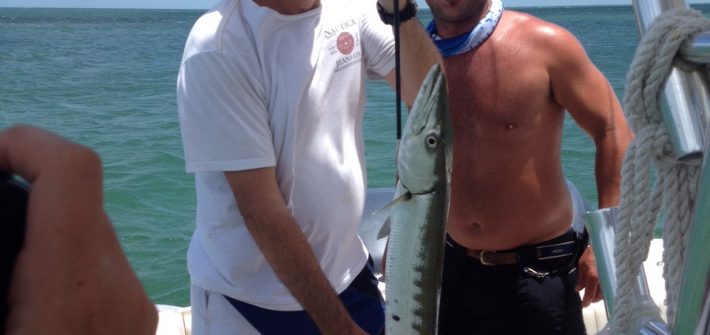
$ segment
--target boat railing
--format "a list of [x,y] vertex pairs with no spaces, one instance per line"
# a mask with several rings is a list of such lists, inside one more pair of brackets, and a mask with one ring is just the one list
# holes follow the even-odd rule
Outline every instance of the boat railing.
[[[703,68],[682,66],[677,62],[672,66],[658,99],[660,111],[672,145],[674,158],[680,162],[698,161],[702,159],[700,182],[698,190],[682,278],[676,317],[669,328],[658,315],[637,315],[634,323],[639,334],[671,334],[671,328],[673,334],[710,334],[710,259],[705,245],[710,241],[710,171],[706,171],[710,163],[710,156],[707,152],[708,137],[706,133],[710,122],[710,96],[708,86],[708,72]],[[617,281],[614,254],[614,227],[616,223],[617,208],[590,211],[586,217],[598,266],[607,314],[611,320],[617,295]],[[685,0],[632,0],[633,6],[641,36],[645,34],[659,15],[669,10],[689,7]],[[710,65],[710,31],[706,31],[694,38],[682,61]],[[636,280],[633,294],[639,304],[653,303],[648,292],[648,284],[642,267]]]

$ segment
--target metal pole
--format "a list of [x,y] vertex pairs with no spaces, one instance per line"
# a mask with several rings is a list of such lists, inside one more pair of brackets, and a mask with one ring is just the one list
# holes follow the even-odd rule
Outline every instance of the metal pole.
[[[674,65],[664,86],[660,97],[662,116],[672,141],[675,157],[680,160],[689,160],[698,158],[703,152],[704,127],[708,118],[707,113],[710,109],[710,97],[707,83],[705,79],[705,74],[698,70],[692,71],[684,70]],[[688,7],[684,0],[633,0],[633,5],[638,21],[640,35],[644,34],[659,15],[667,10],[684,7]]]
[[695,335],[706,335],[710,333],[710,292],[706,293],[705,303],[700,321],[696,328]]
[[[589,231],[597,265],[598,272],[608,318],[610,319],[614,311],[618,287],[614,254],[615,246],[614,229],[618,221],[618,207],[613,207],[587,212],[585,216],[586,225]],[[650,294],[647,280],[644,268],[641,266],[635,281],[633,290],[634,298],[633,308],[637,308],[642,312],[636,314],[633,329],[638,334],[649,334],[668,335],[670,332],[660,316],[658,308]]]
[[706,64],[710,63],[710,32],[703,32],[695,38],[686,56],[686,59],[692,62],[702,64]]
[[684,264],[675,323],[674,327],[674,333],[681,334],[693,334],[701,318],[704,301],[710,289],[710,257],[708,257],[707,245],[710,240],[710,197],[710,172],[707,168],[710,160],[710,155],[706,152],[704,160],[695,208],[692,226],[689,233],[690,238],[686,252],[685,264]]
[[[710,171],[706,171],[710,158],[703,143],[705,129],[708,129],[708,121],[710,113],[707,74],[700,70],[686,71],[674,67],[665,85],[661,95],[661,107],[663,118],[671,138],[676,156],[679,160],[693,159],[705,152],[700,182],[694,211],[693,224],[690,233],[690,238],[686,255],[674,329],[674,334],[692,334],[698,329],[703,310],[704,300],[707,296],[710,273],[710,257],[707,257],[706,245],[710,239],[710,181]],[[634,9],[637,16],[640,31],[642,36],[654,19],[664,11],[676,8],[688,7],[684,0],[633,0]],[[710,43],[706,32],[695,39],[689,58],[694,59],[705,58],[708,52]]]
[[614,228],[615,227],[618,213],[618,207],[611,207],[588,212],[584,216],[589,233],[592,246],[596,261],[599,278],[604,298],[604,305],[609,319],[613,314],[617,293],[617,281],[614,251],[615,247]]

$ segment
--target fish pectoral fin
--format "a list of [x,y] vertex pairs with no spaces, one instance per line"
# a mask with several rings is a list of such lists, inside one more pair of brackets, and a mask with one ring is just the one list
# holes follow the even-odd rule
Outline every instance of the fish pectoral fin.
[[380,229],[378,233],[377,238],[379,240],[388,236],[390,231],[390,221],[389,217],[388,217],[383,224]]
[[[412,195],[410,192],[405,192],[400,195],[394,199],[379,211],[389,210],[398,204],[402,203],[411,199]],[[384,238],[388,236],[391,228],[391,221],[389,216],[382,225],[378,233],[377,238],[378,240]]]

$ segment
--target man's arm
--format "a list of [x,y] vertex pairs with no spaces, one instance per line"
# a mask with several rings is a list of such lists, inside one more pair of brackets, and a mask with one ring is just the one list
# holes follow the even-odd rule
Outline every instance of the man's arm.
[[[400,56],[402,99],[410,106],[412,105],[427,73],[432,66],[437,63],[443,66],[443,62],[439,52],[431,40],[416,16],[400,24]],[[394,69],[384,76],[392,88],[396,88],[395,75]],[[380,3],[386,8],[388,12],[392,12],[393,5],[391,0],[381,0]],[[408,1],[415,1],[413,0],[399,0],[399,4],[401,9],[405,7]]]
[[625,151],[634,136],[627,124],[620,104],[612,88],[606,78],[593,64],[576,38],[558,26],[551,40],[552,46],[547,54],[551,57],[550,74],[554,97],[570,114],[583,130],[591,136],[596,146],[595,173],[598,195],[598,208],[606,208],[618,205],[620,193],[621,168]]
[[311,248],[300,228],[288,210],[278,187],[274,167],[224,173],[232,189],[241,214],[244,218],[247,227],[255,241],[278,277],[307,311],[323,334],[365,334],[351,318],[321,269]]
[[[592,138],[596,146],[595,171],[599,208],[606,208],[618,205],[620,198],[621,169],[625,152],[633,136],[627,124],[620,104],[609,82],[587,56],[582,46],[573,35],[560,27],[553,27],[550,39],[550,78],[554,97],[570,114],[575,120]],[[602,296],[594,255],[591,247],[585,250],[579,262],[579,278],[576,290],[586,289],[582,302],[584,308],[592,302],[601,300]]]

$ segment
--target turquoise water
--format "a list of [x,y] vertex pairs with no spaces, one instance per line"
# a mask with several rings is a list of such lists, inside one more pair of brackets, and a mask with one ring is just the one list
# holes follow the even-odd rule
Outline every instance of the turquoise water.
[[[184,172],[175,101],[175,80],[185,38],[200,11],[155,10],[29,9],[0,8],[0,129],[18,123],[35,124],[92,147],[102,155],[105,172],[106,208],[115,225],[130,261],[154,301],[162,304],[185,305],[189,303],[185,254],[194,223],[194,192],[192,178]],[[541,8],[523,10],[565,27],[578,36],[595,64],[605,73],[619,96],[623,95],[624,77],[633,56],[638,37],[631,6],[613,7]],[[381,83],[370,83],[368,90],[368,100],[365,122],[366,152],[370,187],[390,187],[393,183],[395,166],[393,155],[395,145],[394,94]],[[576,184],[591,203],[596,203],[593,178],[594,145],[571,121],[566,121],[563,149],[563,162],[567,176]],[[428,20],[429,13],[423,9],[422,20]],[[710,5],[696,7],[708,12]]]

